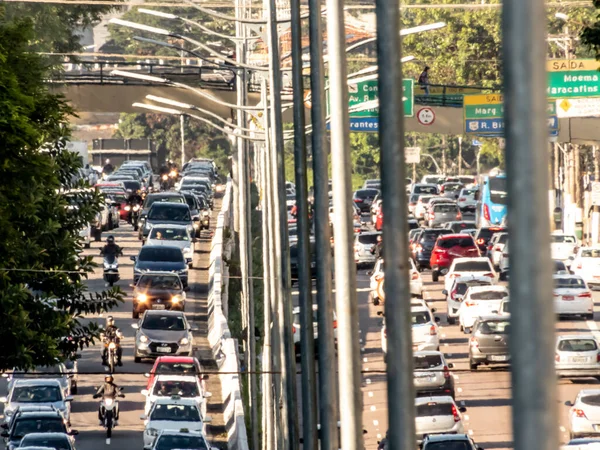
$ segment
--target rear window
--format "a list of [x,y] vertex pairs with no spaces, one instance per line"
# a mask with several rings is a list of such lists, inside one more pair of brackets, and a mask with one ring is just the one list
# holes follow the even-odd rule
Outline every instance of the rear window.
[[586,289],[585,282],[580,278],[558,278],[554,280],[555,284],[555,288],[580,289]]
[[426,311],[415,311],[411,312],[411,322],[413,325],[417,325],[426,324],[430,322],[430,317],[428,312]]
[[454,247],[474,247],[475,245],[472,237],[468,236],[470,237],[452,238],[438,239],[437,243],[436,245],[441,248],[448,249]]
[[505,244],[508,240],[508,234],[503,234],[499,236],[497,240],[497,243],[501,244]]
[[562,235],[551,235],[551,243],[563,243],[576,244],[576,239],[574,236]]
[[509,306],[510,302],[508,301],[504,301],[501,306],[501,312],[504,313],[509,313]]
[[423,193],[430,194],[437,194],[437,187],[435,186],[431,186],[423,185],[421,186],[415,186],[414,189],[414,193],[419,194]]
[[554,272],[556,273],[560,272],[565,271],[567,270],[565,265],[564,262],[560,261],[554,261]]
[[416,416],[419,417],[444,416],[453,415],[452,408],[452,404],[448,403],[429,402],[429,403],[417,405],[416,410]]
[[581,254],[582,257],[595,258],[599,258],[600,256],[600,249],[591,249],[587,250],[583,250]]
[[375,244],[377,241],[378,236],[380,236],[380,234],[361,234],[359,235],[358,236],[358,242],[362,244]]
[[374,197],[378,194],[379,194],[379,191],[375,189],[365,189],[363,190],[359,190],[355,192],[355,197],[359,198],[363,198]]
[[470,295],[470,298],[474,300],[500,300],[508,296],[508,293],[506,292],[494,290],[489,291],[475,292]]
[[466,229],[470,229],[474,227],[476,223],[472,222],[454,222],[450,224],[449,229],[456,233]]
[[442,365],[442,360],[440,355],[435,354],[431,355],[414,355],[414,369],[421,370],[430,369],[438,367]]
[[423,232],[420,238],[424,241],[435,241],[438,237],[439,236],[443,234],[451,234],[451,230],[441,229],[437,229],[439,230],[428,230]]
[[454,213],[458,211],[458,206],[454,204],[448,203],[444,203],[440,204],[436,204],[433,208],[434,212],[443,213]]
[[597,350],[598,347],[596,341],[592,339],[566,339],[560,341],[558,345],[558,351],[576,352],[587,351],[592,351]]
[[426,445],[426,450],[472,450],[472,446],[468,442],[464,441],[443,441],[439,442],[431,442]]
[[424,203],[428,203],[432,196],[424,196],[420,195],[418,200],[419,202]]
[[182,251],[178,248],[173,248],[163,247],[159,248],[143,247],[140,251],[138,260],[143,261],[152,261],[175,262],[179,262],[183,261],[183,255]]
[[456,287],[457,293],[457,294],[462,295],[464,295],[469,287],[474,286],[488,286],[492,284],[489,282],[483,281],[479,281],[473,280],[475,281],[464,282],[458,283]]
[[506,231],[503,229],[483,228],[481,228],[478,234],[478,238],[481,238],[487,241],[496,233]]
[[455,263],[454,271],[459,272],[480,272],[491,271],[491,267],[489,261],[467,261]]
[[600,406],[600,395],[585,395],[587,396],[582,396],[580,400],[583,404],[585,404],[593,406]]
[[444,187],[445,191],[453,191],[460,190],[463,186],[462,184],[458,183],[454,183],[452,184],[445,184]]
[[185,199],[181,196],[163,196],[165,197],[160,196],[152,197],[154,196],[150,196],[146,198],[146,201],[144,205],[144,208],[148,208],[155,203],[160,202],[183,203],[185,203]]
[[505,320],[500,320],[496,321],[486,321],[480,323],[477,329],[477,333],[484,335],[499,334],[508,334],[510,329],[510,325],[509,321]]

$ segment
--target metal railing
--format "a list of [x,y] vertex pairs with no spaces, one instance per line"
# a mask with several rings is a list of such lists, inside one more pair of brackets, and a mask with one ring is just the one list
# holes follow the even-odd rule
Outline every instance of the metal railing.
[[[415,104],[427,106],[432,106],[451,107],[462,108],[464,95],[469,94],[492,93],[501,91],[500,87],[490,87],[453,85],[449,85],[429,84],[429,94],[415,94],[414,99]],[[415,85],[416,90],[422,90],[419,85]]]

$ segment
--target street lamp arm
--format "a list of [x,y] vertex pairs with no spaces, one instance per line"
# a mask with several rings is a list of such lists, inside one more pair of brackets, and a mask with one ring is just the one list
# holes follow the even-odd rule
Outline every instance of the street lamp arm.
[[442,172],[437,162],[433,156],[429,154],[421,152],[421,156],[426,156],[430,158],[433,162],[436,168],[436,170],[438,174]]
[[[262,24],[266,25],[269,21],[264,19],[260,19],[238,18],[209,9],[201,7],[196,3],[189,0],[185,0],[185,4],[186,3],[200,11],[204,13],[220,19],[235,22],[250,24]],[[291,18],[287,19],[277,19],[276,22],[279,23],[287,23],[291,22]],[[309,17],[308,12],[300,16],[301,19],[305,19]]]

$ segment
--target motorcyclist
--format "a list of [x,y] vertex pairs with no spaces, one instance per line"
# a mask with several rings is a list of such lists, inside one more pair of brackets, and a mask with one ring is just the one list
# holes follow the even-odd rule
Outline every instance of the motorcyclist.
[[108,316],[106,320],[106,325],[105,330],[103,334],[104,347],[102,357],[102,364],[107,365],[108,348],[108,344],[110,341],[114,341],[117,347],[116,348],[117,365],[122,367],[122,349],[120,345],[120,341],[122,336],[121,332],[115,324],[113,316]]
[[113,173],[115,169],[114,166],[110,163],[110,159],[106,159],[105,164],[102,171],[104,175],[109,175]]
[[[93,397],[94,398],[110,398],[115,399],[119,396],[121,392],[121,388],[114,383],[114,379],[112,375],[106,375],[105,380],[103,385],[99,387]],[[99,425],[102,426],[103,422],[102,405],[100,405],[98,412]],[[118,425],[119,411],[118,405],[114,410],[115,411],[114,418],[114,425]]]
[[380,235],[378,236],[377,237],[377,241],[376,245],[372,246],[370,252],[375,255],[377,259],[382,258],[383,258],[383,245],[382,236]]
[[116,257],[120,255],[122,256],[123,252],[122,248],[115,243],[114,236],[110,235],[106,240],[106,244],[101,250],[101,256],[112,256]]

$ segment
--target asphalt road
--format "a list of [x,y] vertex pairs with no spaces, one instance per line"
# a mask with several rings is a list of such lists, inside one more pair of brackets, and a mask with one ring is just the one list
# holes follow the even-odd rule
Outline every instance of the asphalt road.
[[[146,360],[136,365],[133,360],[134,331],[130,325],[138,321],[132,318],[132,303],[133,263],[129,257],[138,254],[141,244],[131,226],[122,221],[120,228],[103,233],[103,241],[110,234],[114,235],[117,243],[124,249],[124,256],[119,258],[119,269],[121,280],[117,285],[125,292],[125,302],[110,312],[124,335],[123,346],[123,366],[116,369],[115,382],[122,387],[126,397],[120,400],[120,415],[119,426],[114,429],[110,447],[122,449],[141,449],[143,445],[142,435],[144,424],[140,417],[143,412],[145,397],[139,392],[146,387],[147,378],[143,374],[150,371],[154,361]],[[92,398],[96,388],[102,383],[105,371],[101,363],[101,345],[96,345],[82,351],[78,362],[79,368],[78,392],[72,404],[72,428],[80,431],[76,440],[77,450],[97,450],[109,448],[105,441],[105,430],[99,426],[97,412],[99,401]],[[201,240],[195,244],[194,269],[190,269],[189,282],[191,290],[187,293],[186,312],[188,319],[196,323],[200,328],[195,337],[196,353],[200,360],[207,352],[206,321],[207,273],[211,234],[205,231]],[[105,290],[100,252],[104,242],[92,242],[92,247],[84,251],[84,255],[92,255],[99,266],[88,282],[90,292]],[[208,390],[214,393],[211,402],[220,402],[220,386],[217,376],[211,376],[208,382]],[[98,317],[86,317],[85,320],[97,321],[103,325],[106,315]],[[217,200],[211,224],[214,227],[220,202]],[[222,418],[211,412],[214,424],[222,424]],[[5,395],[7,382],[1,381],[0,386],[1,395]],[[219,440],[222,436],[214,436],[208,435],[209,441]],[[215,430],[220,429],[219,425],[215,425]]]

